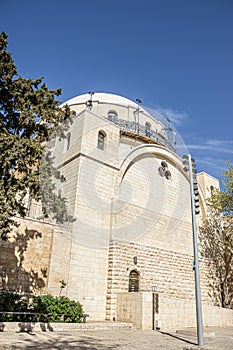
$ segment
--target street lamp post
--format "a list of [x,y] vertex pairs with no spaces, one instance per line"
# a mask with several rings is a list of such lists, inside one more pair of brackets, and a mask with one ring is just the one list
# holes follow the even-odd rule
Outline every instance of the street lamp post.
[[201,299],[200,278],[199,274],[198,251],[198,246],[196,226],[196,217],[195,215],[199,213],[199,203],[197,195],[198,195],[196,178],[194,180],[193,169],[196,174],[194,159],[192,159],[190,154],[187,156],[183,156],[183,164],[189,167],[184,170],[189,171],[190,183],[191,206],[192,214],[192,220],[193,240],[194,258],[193,269],[195,272],[195,286],[196,308],[197,330],[198,344],[200,347],[204,345],[203,333],[202,310]]

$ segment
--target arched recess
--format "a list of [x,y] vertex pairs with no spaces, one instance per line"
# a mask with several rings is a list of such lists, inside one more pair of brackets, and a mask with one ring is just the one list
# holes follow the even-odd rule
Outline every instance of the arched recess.
[[129,284],[128,291],[131,292],[139,292],[139,287],[140,275],[138,271],[136,270],[132,270],[129,275]]
[[104,150],[105,146],[106,133],[102,130],[101,129],[98,133],[98,139],[97,146],[100,150]]
[[[135,189],[134,195],[129,194],[128,198],[133,198],[132,202],[130,202],[129,207],[135,205],[136,215],[128,216],[131,218],[125,223],[129,228],[130,224],[132,229],[127,231],[128,237],[132,231],[133,233],[132,239],[140,241],[145,238],[146,242],[151,242],[156,237],[162,238],[162,232],[168,237],[169,233],[175,235],[180,224],[185,220],[185,229],[191,224],[191,217],[186,215],[190,212],[190,207],[191,203],[189,195],[189,176],[183,169],[182,159],[175,153],[159,145],[151,145],[146,144],[136,147],[128,153],[120,163],[116,179],[112,204],[115,211],[115,216],[120,218],[125,209],[128,210],[127,197],[124,197],[125,189]],[[137,190],[137,186],[132,176],[132,186],[124,187],[127,183],[129,184],[127,176],[131,173],[131,168],[137,169],[138,163],[139,174],[141,168],[140,183],[144,185]],[[158,169],[163,160],[168,164],[168,168],[171,173],[171,180],[160,176]],[[124,230],[120,231],[117,226],[113,232],[112,237],[116,238],[118,237],[122,238],[124,234]],[[157,187],[155,186],[159,186],[160,202],[156,202],[156,196],[152,195]],[[175,245],[175,241],[166,241],[169,247]],[[140,161],[146,161],[148,166],[144,167],[145,163],[140,167]],[[147,218],[145,226],[143,219],[144,214]],[[140,196],[140,188],[143,188],[143,195]],[[155,214],[150,215],[151,211]]]
[[[189,183],[189,173],[185,171],[182,160],[176,153],[166,149],[165,147],[159,145],[143,144],[145,145],[140,145],[136,147],[124,157],[121,161],[119,168],[118,176],[116,180],[115,187],[115,196],[123,180],[125,175],[132,165],[134,165],[137,161],[146,156],[150,157],[155,156],[169,162],[175,166],[182,174],[186,179]],[[204,219],[207,207],[206,204],[206,200],[199,186],[199,198],[201,211],[201,215]]]
[[165,160],[173,164],[183,175],[188,180],[189,178],[188,173],[184,172],[182,161],[180,157],[175,153],[168,150],[164,147],[159,145],[143,144],[145,145],[140,145],[136,147],[125,156],[121,161],[119,165],[119,169],[118,176],[116,183],[116,191],[130,167],[143,157],[150,157],[155,156],[161,158],[161,160]]

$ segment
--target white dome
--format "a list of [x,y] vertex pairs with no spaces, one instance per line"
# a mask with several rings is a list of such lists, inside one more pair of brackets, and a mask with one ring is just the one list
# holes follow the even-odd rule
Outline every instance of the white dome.
[[[95,102],[105,103],[114,104],[125,106],[129,106],[135,108],[139,107],[136,103],[124,97],[115,94],[107,93],[94,93],[92,97],[92,101]],[[90,96],[87,92],[87,94],[83,94],[75,97],[65,102],[69,105],[81,104],[85,104],[90,98]]]

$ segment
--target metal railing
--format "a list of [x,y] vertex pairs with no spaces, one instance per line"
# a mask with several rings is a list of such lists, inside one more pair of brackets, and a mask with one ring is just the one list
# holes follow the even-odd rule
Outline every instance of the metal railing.
[[117,125],[123,130],[124,130],[140,135],[147,137],[153,140],[162,144],[174,152],[176,151],[175,147],[176,146],[171,144],[170,140],[165,138],[161,133],[150,128],[149,129],[147,125],[143,125],[133,121],[128,121],[121,119],[111,119],[110,121]]

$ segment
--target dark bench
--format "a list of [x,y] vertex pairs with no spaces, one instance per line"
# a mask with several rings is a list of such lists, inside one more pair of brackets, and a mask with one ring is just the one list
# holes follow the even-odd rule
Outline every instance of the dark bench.
[[32,321],[35,322],[36,320],[36,315],[38,314],[31,312],[25,312],[21,311],[23,312],[18,312],[4,311],[0,311],[0,321],[2,317],[1,316],[13,315],[26,316],[21,318],[25,318],[27,316],[32,316]]
[[[0,323],[1,321],[1,314],[4,318],[4,316],[11,315],[17,315],[22,316],[22,320],[24,318],[26,318],[26,316],[32,316],[32,322],[36,322],[37,317],[43,317],[45,322],[50,314],[45,314],[30,312],[29,311],[25,312],[18,312],[4,311],[0,311]],[[82,314],[84,315],[80,315],[80,320],[81,318],[82,323],[86,323],[87,321],[87,317],[89,317],[89,315],[87,314]],[[70,315],[62,314],[58,314],[58,316],[60,316],[61,321],[64,321],[64,319],[67,315],[68,318]]]
[[82,319],[82,323],[86,323],[87,321],[87,317],[89,317],[89,315],[88,314],[84,314],[79,317]]

